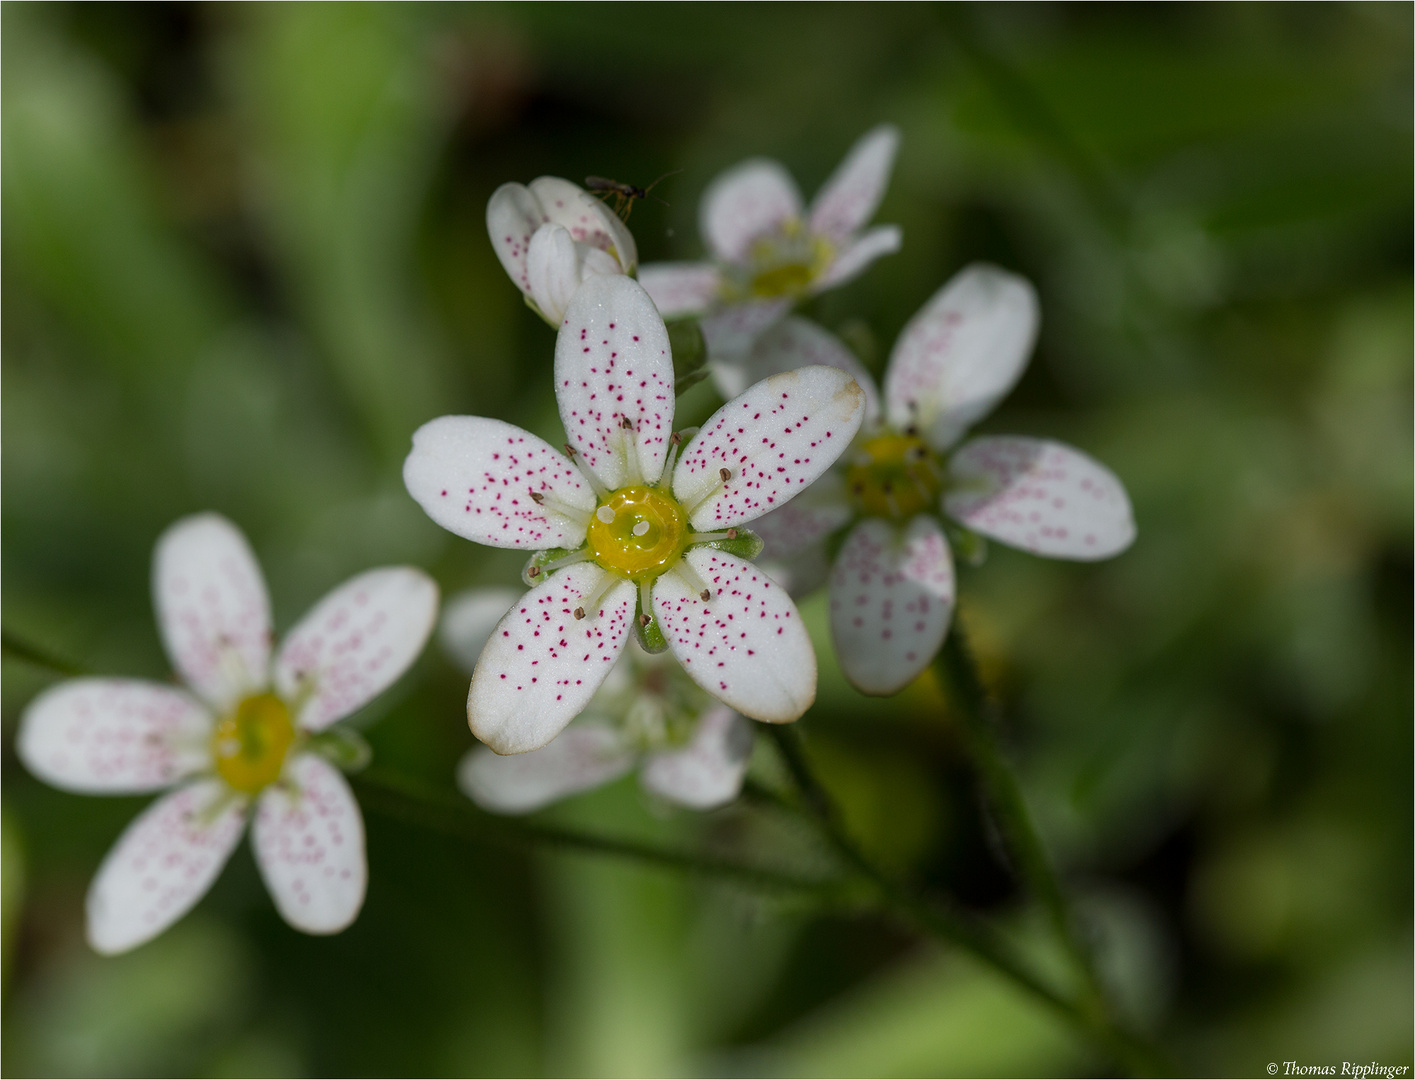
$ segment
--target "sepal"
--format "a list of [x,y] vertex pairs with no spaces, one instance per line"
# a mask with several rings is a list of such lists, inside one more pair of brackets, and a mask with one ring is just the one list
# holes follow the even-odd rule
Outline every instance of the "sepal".
[[372,759],[372,750],[362,735],[346,726],[335,725],[311,736],[306,745],[307,750],[320,756],[342,771],[348,773],[362,771]]
[[[646,652],[652,655],[660,654],[668,649],[668,643],[652,611],[646,613],[643,609],[642,602],[643,594],[641,590],[636,606],[634,629],[638,643]],[[648,619],[644,618],[647,613]]]
[[748,529],[739,526],[734,530],[737,534],[736,539],[726,539],[706,542],[701,545],[723,551],[749,562],[755,560],[764,550],[764,540],[757,534]]
[[563,558],[578,549],[558,548],[551,548],[534,552],[523,566],[521,578],[526,587],[534,587],[540,584],[546,579],[545,574],[541,572],[546,565]]

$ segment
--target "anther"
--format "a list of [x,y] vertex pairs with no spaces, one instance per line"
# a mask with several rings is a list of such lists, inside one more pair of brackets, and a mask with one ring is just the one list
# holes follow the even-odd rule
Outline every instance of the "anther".
[[652,617],[646,613],[641,613],[638,619],[640,626],[647,628],[652,621]]
[[674,446],[678,446],[681,445],[682,441],[681,435],[675,431],[670,436],[669,442]]
[[731,479],[731,471],[724,467],[719,470],[719,474],[721,481],[725,483]]
[[705,588],[699,594],[701,599],[705,602],[710,601],[710,590]]
[[632,528],[633,535],[642,537],[649,532],[651,526],[648,521],[641,521]]
[[621,425],[624,430],[633,430],[634,426],[632,420],[626,416],[621,418]]
[[595,515],[600,522],[607,524],[612,524],[615,520],[616,515],[613,509],[606,505],[602,505],[595,511]]
[[541,574],[541,567],[533,566],[528,568],[525,575],[530,578],[535,578]]
[[581,620],[585,618],[585,611],[583,607],[577,607],[573,613],[575,620]]
[[565,454],[573,460],[576,456],[576,450],[568,443],[562,445],[564,445]]
[[544,504],[544,495],[538,492],[530,492],[530,498],[538,504]]
[[739,531],[735,528],[729,528],[727,531],[727,540],[736,540],[739,536]]

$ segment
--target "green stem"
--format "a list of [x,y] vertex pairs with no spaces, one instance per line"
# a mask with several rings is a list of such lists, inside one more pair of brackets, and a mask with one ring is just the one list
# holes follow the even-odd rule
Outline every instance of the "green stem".
[[1064,996],[1042,982],[1018,960],[1001,938],[978,922],[917,894],[874,865],[850,838],[828,793],[811,771],[795,731],[787,725],[769,725],[769,731],[808,809],[819,821],[833,847],[852,869],[874,885],[885,905],[935,937],[969,952],[1059,1012],[1067,1021],[1090,1033],[1117,1059],[1140,1075],[1170,1075],[1170,1070],[1158,1053],[1111,1022],[1108,1017]]
[[1171,1071],[1157,1052],[1119,1028],[1089,950],[1079,934],[1071,907],[1053,868],[1020,787],[996,738],[998,710],[983,684],[960,622],[956,618],[944,647],[934,662],[952,692],[950,700],[961,724],[972,760],[982,775],[996,817],[1026,886],[1044,906],[1054,931],[1081,977],[1082,991],[1077,1006],[1092,1027],[1104,1035],[1124,1061],[1135,1071],[1165,1074]]
[[77,676],[85,673],[83,668],[52,653],[46,649],[12,633],[7,629],[0,629],[0,651],[3,655],[63,676]]
[[764,891],[806,892],[818,895],[840,893],[840,882],[796,875],[716,855],[686,852],[639,841],[601,836],[492,815],[476,808],[473,803],[412,779],[377,769],[369,769],[350,778],[359,792],[361,804],[390,817],[447,834],[523,851],[533,845],[629,859],[721,878]]

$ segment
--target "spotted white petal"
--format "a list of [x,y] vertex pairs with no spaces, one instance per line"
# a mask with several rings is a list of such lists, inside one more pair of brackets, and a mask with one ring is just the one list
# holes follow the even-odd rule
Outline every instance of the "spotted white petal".
[[1009,392],[1023,373],[1035,342],[1039,321],[1039,308],[1035,291],[1026,279],[993,266],[977,264],[964,269],[934,295],[906,327],[895,345],[885,378],[886,410],[890,423],[900,428],[914,426],[935,449],[946,449]]
[[[767,722],[790,722],[800,717],[815,699],[816,663],[810,640],[797,609],[785,590],[748,562],[713,548],[690,548],[683,558],[692,575],[682,573],[681,564],[664,574],[654,582],[652,600],[655,615],[672,651],[690,676],[709,693],[746,716]],[[704,601],[699,590],[705,587],[710,597]]]
[[888,185],[900,139],[898,128],[888,124],[878,126],[860,138],[814,199],[810,219],[812,231],[841,241],[849,236],[870,220],[878,206]]
[[664,323],[648,294],[632,278],[598,276],[583,283],[571,300],[557,337],[554,368],[557,403],[569,442],[610,490],[643,480],[655,482],[662,472],[674,415],[675,393],[671,348]]
[[[446,416],[427,422],[413,434],[413,448],[404,464],[403,475],[406,489],[436,523],[462,537],[491,546],[538,550],[553,547],[575,547],[583,542],[588,517],[596,505],[594,493],[570,459],[541,439],[513,425],[495,419],[463,416]],[[536,503],[531,494],[543,496],[544,503]]]
[[840,286],[860,275],[870,264],[879,258],[898,251],[902,245],[902,231],[896,226],[889,225],[876,227],[845,243],[812,286],[811,292],[816,293]]
[[480,654],[496,625],[511,607],[525,592],[521,589],[485,587],[469,589],[450,597],[444,605],[439,627],[439,641],[445,652],[469,675],[473,672]]
[[261,570],[243,534],[224,517],[209,513],[184,518],[169,527],[158,540],[154,556],[153,591],[159,625],[169,657],[187,685],[220,710],[266,685],[272,636],[269,600]]
[[752,750],[753,736],[750,723],[724,704],[711,709],[700,719],[690,742],[681,748],[659,751],[648,755],[640,774],[640,782],[648,790],[668,800],[693,809],[705,810],[728,804],[739,794]]
[[224,784],[214,779],[198,781],[161,797],[129,825],[104,860],[87,895],[87,937],[94,950],[106,954],[122,953],[156,936],[190,910],[209,889],[240,839],[246,819],[247,802],[233,796]]
[[555,177],[540,177],[530,183],[530,190],[538,200],[547,220],[566,228],[576,242],[583,243],[612,255],[626,274],[637,266],[637,249],[632,235],[620,219],[598,199],[569,181]]
[[566,307],[581,281],[581,266],[575,243],[567,229],[557,224],[547,224],[540,227],[532,237],[527,258],[527,272],[531,297],[542,314],[557,325],[563,317]]
[[715,386],[724,398],[734,398],[760,378],[752,375],[751,350],[760,335],[790,311],[793,301],[790,297],[734,304],[703,316],[699,322],[708,356],[708,364]]
[[581,723],[567,728],[546,746],[526,753],[502,756],[483,746],[467,753],[458,765],[457,778],[460,789],[484,809],[503,814],[528,813],[573,794],[601,786],[629,772],[637,757],[613,728],[603,724]]
[[719,270],[710,263],[652,263],[640,268],[637,280],[653,300],[664,320],[700,314],[710,306],[718,294],[721,284]]
[[362,816],[348,783],[335,767],[314,754],[299,754],[289,762],[281,782],[266,789],[258,801],[252,829],[252,843],[258,867],[279,912],[290,926],[310,934],[333,934],[353,923],[364,901],[368,877]]
[[[537,749],[552,741],[584,707],[609,672],[628,638],[638,590],[631,582],[614,580],[603,593],[606,572],[591,562],[565,567],[528,592],[500,621],[481,654],[470,687],[467,713],[472,732],[499,754],[515,754]],[[584,618],[575,618],[576,609],[584,610]]]
[[802,216],[802,200],[795,182],[780,164],[766,159],[750,159],[724,172],[714,179],[701,199],[700,228],[704,239],[716,257],[723,262],[738,263],[747,259],[754,241],[779,229]]
[[363,572],[329,592],[290,632],[282,644],[275,666],[276,687],[286,701],[303,701],[295,722],[306,730],[317,731],[357,710],[392,684],[417,658],[431,633],[437,614],[438,588],[426,573],[411,567],[385,567]]
[[945,638],[954,605],[955,583],[951,554],[945,537],[934,517],[920,515],[903,530],[880,519],[866,519],[853,530],[838,555],[830,580],[830,617],[833,642],[845,675],[862,692],[879,695],[893,694],[909,684],[930,662]]
[[16,753],[32,773],[56,787],[75,792],[121,794],[159,790],[210,764],[213,721],[209,710],[184,692],[158,684],[128,679],[88,678],[64,681],[40,694],[24,709],[15,742]]
[[788,503],[753,521],[750,528],[764,541],[763,558],[786,558],[823,541],[828,536],[848,523],[854,513],[846,493],[845,480],[839,472],[833,470],[827,472]]
[[530,296],[532,291],[527,266],[528,253],[532,239],[537,230],[548,220],[535,195],[526,187],[518,183],[505,183],[492,194],[487,207],[487,227],[493,248],[507,273],[525,295]]
[[720,529],[747,522],[781,506],[823,474],[847,448],[862,424],[865,396],[853,377],[835,368],[816,366],[779,374],[759,382],[715,412],[685,449],[673,473],[673,493],[688,510],[693,527],[703,530]]
[[749,368],[752,382],[783,372],[816,365],[834,367],[849,374],[857,381],[865,395],[864,425],[871,428],[880,416],[879,396],[873,379],[849,347],[837,337],[818,324],[800,316],[788,316],[768,328],[757,337],[749,356]]
[[1038,555],[1086,561],[1109,558],[1129,547],[1137,535],[1131,507],[1124,485],[1108,468],[1080,451],[1059,442],[1021,437],[984,437],[968,441],[949,459],[950,489],[943,502],[946,512],[977,532]]

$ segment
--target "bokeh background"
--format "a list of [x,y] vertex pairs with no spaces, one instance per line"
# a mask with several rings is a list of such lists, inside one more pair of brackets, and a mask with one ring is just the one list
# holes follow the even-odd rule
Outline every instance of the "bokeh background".
[[[783,160],[810,195],[861,131],[889,119],[904,132],[895,178],[876,220],[903,225],[904,250],[809,308],[879,369],[904,321],[960,266],[984,258],[1029,275],[1042,295],[1042,337],[1027,377],[985,428],[1063,437],[1112,465],[1133,495],[1140,541],[1120,559],[1093,566],[1049,562],[1000,549],[962,579],[962,615],[1007,712],[1006,744],[1126,1014],[1195,1073],[1258,1075],[1269,1061],[1407,1063],[1412,1059],[1412,138],[1411,5],[248,5],[3,5],[3,613],[6,635],[98,672],[166,677],[148,597],[149,552],[161,528],[183,513],[216,508],[246,529],[267,570],[280,628],[346,575],[382,562],[418,562],[448,590],[514,581],[520,560],[462,542],[434,527],[403,492],[398,468],[417,424],[444,412],[495,415],[556,437],[549,330],[525,309],[487,244],[483,207],[501,181],[598,173],[641,184],[676,169],[630,220],[645,259],[697,257],[696,199],[717,170],[753,154]],[[72,797],[41,786],[18,767],[11,742],[20,709],[56,676],[7,648],[3,672],[3,1069],[6,1075],[819,1075],[1090,1074],[1111,1067],[1049,1013],[988,972],[871,911],[770,895],[600,857],[498,848],[414,828],[367,809],[371,885],[363,917],[341,937],[308,939],[278,920],[245,847],[195,912],[148,947],[102,960],[82,944],[82,895],[102,855],[144,800]],[[875,858],[1027,936],[1035,920],[996,846],[939,687],[927,678],[889,702],[854,696],[830,659],[820,597],[804,604],[822,655],[821,700],[801,723],[814,761]],[[691,816],[648,804],[631,779],[549,811],[551,821],[671,843],[732,845],[792,866],[823,858],[808,830],[757,806]],[[383,766],[450,792],[453,764],[468,747],[462,675],[433,647],[410,677],[358,719]],[[701,417],[718,404],[704,383],[679,408]]]

